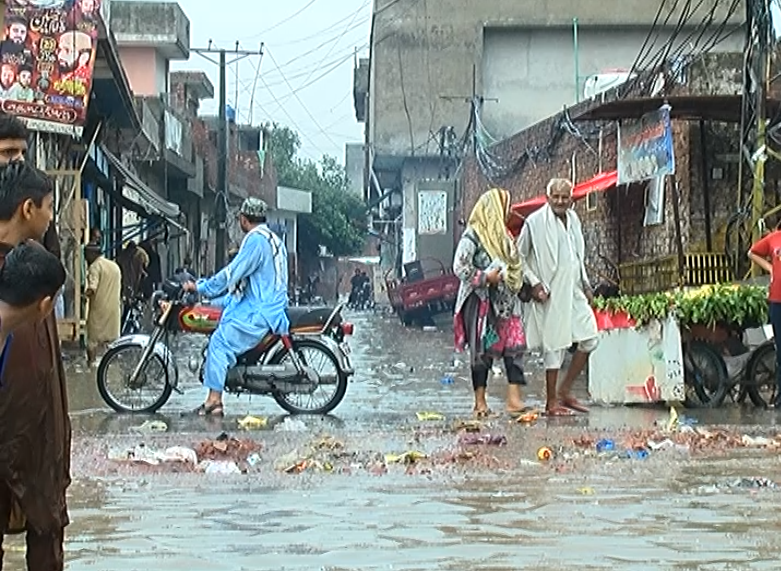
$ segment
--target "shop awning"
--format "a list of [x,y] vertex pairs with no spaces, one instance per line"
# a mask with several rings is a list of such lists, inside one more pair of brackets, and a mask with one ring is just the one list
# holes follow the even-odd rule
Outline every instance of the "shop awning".
[[[573,200],[579,200],[584,198],[590,193],[609,189],[617,185],[617,171],[601,173],[591,179],[575,185],[573,192]],[[539,196],[513,205],[511,210],[524,218],[544,205],[547,201],[547,197],[544,194]]]
[[110,162],[120,173],[125,182],[125,186],[134,192],[138,198],[139,205],[149,214],[161,216],[174,223],[180,212],[178,205],[167,201],[161,197],[145,183],[116,156],[101,145],[100,148]]

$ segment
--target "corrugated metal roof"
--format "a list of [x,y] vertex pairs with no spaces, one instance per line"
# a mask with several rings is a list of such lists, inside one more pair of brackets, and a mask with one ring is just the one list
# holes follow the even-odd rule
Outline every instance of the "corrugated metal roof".
[[[710,120],[739,123],[741,117],[742,107],[742,95],[697,95],[695,96],[679,96],[625,99],[608,102],[597,106],[576,116],[572,117],[573,121],[616,120],[639,118],[646,113],[655,111],[665,104],[671,105],[671,118],[687,120]],[[781,101],[774,99],[767,99],[767,112],[768,116],[776,115],[781,109]]]

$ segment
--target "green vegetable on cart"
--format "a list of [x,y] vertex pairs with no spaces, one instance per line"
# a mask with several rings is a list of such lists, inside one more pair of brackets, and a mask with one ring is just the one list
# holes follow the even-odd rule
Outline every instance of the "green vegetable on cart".
[[767,323],[768,315],[767,288],[762,286],[724,284],[704,286],[696,289],[611,298],[594,298],[594,310],[613,314],[626,312],[640,328],[653,320],[663,321],[672,315],[682,326],[703,325],[712,327],[718,324],[724,324],[740,328],[754,328]]

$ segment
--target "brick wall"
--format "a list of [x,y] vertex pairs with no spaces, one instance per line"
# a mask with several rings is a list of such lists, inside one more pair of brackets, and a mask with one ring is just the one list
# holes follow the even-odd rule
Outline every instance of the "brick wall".
[[[261,198],[272,206],[276,206],[276,190],[277,186],[276,173],[270,153],[266,153],[262,169],[257,153],[232,150],[229,161],[229,182],[247,191],[248,195]],[[218,151],[216,146],[210,141],[208,127],[200,118],[192,116],[188,111],[186,87],[180,83],[173,83],[170,88],[170,104],[190,116],[192,137],[196,153],[204,158],[205,176],[205,181],[209,188],[213,190],[217,188],[217,163]],[[236,129],[231,129],[229,133],[229,150],[238,148]]]
[[[726,223],[736,210],[739,140],[737,125],[705,121],[705,148],[703,152],[698,122],[672,121],[676,161],[676,173],[682,239],[685,251],[701,252],[707,251],[703,192],[707,189],[710,199],[711,252],[723,252]],[[576,182],[582,182],[601,172],[616,169],[616,138],[614,125],[605,125],[600,157],[597,141],[589,140],[590,147],[568,132],[558,134],[561,118],[559,114],[534,125],[497,145],[493,151],[510,164],[529,152],[533,157],[509,177],[493,182],[510,191],[517,202],[542,194],[549,179],[555,176],[571,177],[574,156]],[[676,236],[670,187],[665,190],[665,221],[657,226],[643,228],[645,188],[640,184],[598,193],[595,208],[587,212],[585,201],[575,206],[585,225],[588,263],[599,270],[607,269],[598,260],[598,253],[620,263],[643,260],[676,253]],[[675,94],[723,95],[741,93],[742,54],[711,54],[694,62],[684,73],[685,83],[672,87]],[[482,174],[474,157],[467,156],[462,171],[459,217],[465,219],[480,194],[494,185]],[[768,172],[767,207],[781,203],[781,168],[778,173]],[[586,101],[570,109],[570,116],[576,116],[601,102]],[[594,129],[594,123],[576,124],[583,131]],[[541,152],[552,138],[557,141],[548,152]],[[605,95],[607,100],[618,96],[614,91]],[[637,89],[648,89],[648,81]]]
[[[555,116],[538,123],[496,146],[496,154],[511,161],[530,151],[535,155],[513,174],[495,184],[510,191],[515,203],[544,194],[547,183],[553,177],[571,177],[574,156],[576,182],[584,182],[599,173],[615,170],[617,145],[615,128],[605,126],[600,157],[598,141],[589,141],[588,145],[576,137],[566,132],[555,135],[561,117]],[[592,209],[587,210],[585,201],[578,202],[576,209],[583,223],[589,266],[598,272],[609,272],[607,265],[600,259],[600,255],[619,263],[664,256],[675,252],[675,230],[672,203],[667,192],[664,222],[659,226],[643,227],[645,196],[645,185],[632,185],[628,187],[610,189],[597,195]],[[680,210],[682,222],[682,236],[686,245],[689,233],[689,190],[691,183],[689,172],[689,125],[684,122],[674,122],[673,126],[680,198]],[[463,168],[460,216],[465,220],[481,193],[493,186],[482,173],[474,157],[467,157]],[[569,111],[574,116],[592,106],[594,102],[585,102]],[[544,149],[552,138],[558,142],[545,154],[534,149]],[[592,128],[588,123],[577,126],[585,131]]]

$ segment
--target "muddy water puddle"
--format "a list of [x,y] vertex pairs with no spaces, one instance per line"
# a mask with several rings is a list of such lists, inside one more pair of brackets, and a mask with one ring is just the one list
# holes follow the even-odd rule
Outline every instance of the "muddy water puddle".
[[[665,470],[639,471],[627,482],[606,472],[552,477],[548,471],[532,471],[452,479],[330,477],[301,480],[298,486],[272,486],[244,478],[206,478],[180,474],[176,480],[143,477],[132,481],[78,480],[71,493],[72,523],[68,530],[68,569],[124,571],[162,569],[215,570],[427,570],[608,569],[777,569],[781,496],[776,490],[735,490],[701,494],[699,490],[718,475],[740,472],[740,467],[721,460],[671,474]],[[21,548],[18,538],[12,538],[9,568],[21,568]]]
[[[652,427],[669,415],[665,408],[596,408],[588,416],[541,423],[528,431],[498,419],[490,430],[507,434],[511,444],[503,450],[501,467],[475,469],[468,463],[460,469],[405,474],[400,466],[381,476],[364,472],[280,474],[273,467],[275,458],[325,432],[343,440],[348,448],[384,453],[444,445],[433,427],[423,424],[420,442],[414,439],[417,411],[438,411],[452,420],[468,416],[473,401],[465,369],[452,366],[451,334],[404,330],[393,319],[358,315],[352,344],[356,375],[345,400],[332,417],[304,420],[309,430],[301,434],[254,433],[264,444],[260,471],[241,476],[106,470],[105,452],[109,447],[153,438],[133,433],[133,427],[151,419],[166,422],[169,444],[192,445],[202,437],[214,438],[222,429],[240,437],[236,421],[246,414],[268,417],[271,425],[285,420],[271,399],[227,399],[228,417],[216,427],[178,415],[200,403],[204,392],[186,368],[188,345],[199,351],[202,344],[178,339],[183,395],[176,394],[157,417],[127,417],[108,412],[95,391],[94,372],[71,366],[69,388],[74,428],[74,482],[70,491],[71,524],[67,531],[68,569],[75,571],[239,570],[552,570],[577,569],[676,570],[778,569],[777,554],[781,545],[781,490],[752,486],[760,477],[781,480],[781,464],[771,452],[730,459],[653,454],[647,462],[576,463],[564,471],[530,465],[539,444],[550,445],[590,429],[612,437],[621,426]],[[727,407],[711,411],[685,411],[700,426],[714,424],[775,426],[780,418],[769,412]],[[529,358],[529,404],[540,404],[542,392],[541,372]],[[7,569],[23,569],[23,541],[17,536],[8,540]],[[490,384],[492,409],[502,410],[505,381],[500,377]]]

